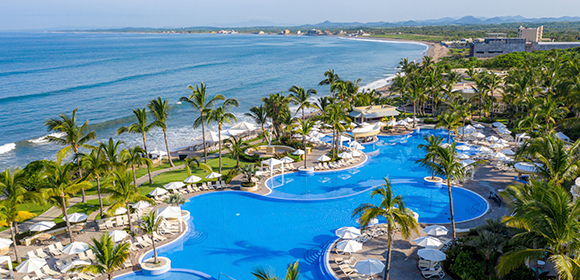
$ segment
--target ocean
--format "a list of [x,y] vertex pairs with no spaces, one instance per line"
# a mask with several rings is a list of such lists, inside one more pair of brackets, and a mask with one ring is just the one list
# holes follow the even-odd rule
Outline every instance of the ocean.
[[[233,110],[239,121],[248,120],[243,114],[252,106],[261,104],[260,98],[269,94],[287,90],[293,85],[316,89],[319,97],[329,95],[329,86],[317,86],[325,71],[333,69],[341,78],[351,80],[362,78],[362,84],[370,88],[380,87],[397,71],[396,67],[401,58],[418,59],[424,55],[427,46],[421,44],[328,37],[262,35],[172,34],[77,33],[0,33],[0,169],[22,167],[34,160],[53,159],[60,146],[40,140],[48,133],[43,122],[62,113],[70,115],[73,109],[78,108],[77,117],[79,125],[88,119],[90,129],[97,131],[97,140],[104,141],[111,137],[124,141],[129,146],[141,144],[141,137],[134,135],[115,136],[116,128],[135,122],[131,109],[145,107],[150,100],[159,96],[170,101],[171,107],[168,129],[168,139],[171,150],[188,146],[198,142],[201,135],[200,130],[193,130],[192,123],[197,116],[187,104],[178,104],[178,98],[192,94],[186,87],[204,82],[210,95],[221,93],[228,98],[237,98],[242,106]],[[164,149],[161,129],[155,129],[148,137],[148,149]],[[215,125],[210,125],[210,129],[216,129]]]

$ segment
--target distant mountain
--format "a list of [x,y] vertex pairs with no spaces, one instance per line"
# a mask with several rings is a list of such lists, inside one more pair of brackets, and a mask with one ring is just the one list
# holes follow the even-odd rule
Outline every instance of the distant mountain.
[[307,24],[299,27],[324,28],[343,28],[366,27],[390,27],[413,26],[453,25],[489,24],[518,23],[532,23],[557,22],[580,21],[580,17],[573,17],[565,16],[557,18],[552,17],[534,18],[526,18],[519,15],[517,16],[502,16],[489,18],[481,17],[467,16],[457,19],[448,17],[439,19],[421,20],[414,20],[394,22],[383,22],[385,21],[364,23],[358,22],[334,22],[326,21],[316,24]]

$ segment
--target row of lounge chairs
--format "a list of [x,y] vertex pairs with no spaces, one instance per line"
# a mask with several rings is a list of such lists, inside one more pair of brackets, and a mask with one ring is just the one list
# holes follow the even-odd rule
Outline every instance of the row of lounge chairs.
[[[120,227],[124,227],[129,225],[129,218],[124,214],[122,215],[116,216],[104,219],[97,220],[97,223],[99,230],[111,229]],[[138,219],[137,215],[133,214],[131,216],[132,223],[138,221]]]
[[369,280],[373,279],[372,276],[368,275],[359,274],[355,267],[357,262],[356,258],[355,258],[351,256],[349,257],[344,257],[340,258],[340,257],[335,259],[335,262],[341,270],[344,273],[352,280]]
[[187,194],[199,192],[217,190],[221,190],[227,188],[227,184],[223,181],[218,181],[214,182],[204,182],[198,185],[197,184],[187,185],[180,189],[176,189],[170,190],[170,193],[162,196],[155,197],[155,201],[159,203],[163,202],[164,200],[168,198],[171,193],[175,194],[176,193]]
[[328,162],[320,163],[314,166],[315,171],[316,170],[322,170],[337,169],[346,167],[359,160],[355,158],[351,158],[353,159],[342,159],[336,162]]

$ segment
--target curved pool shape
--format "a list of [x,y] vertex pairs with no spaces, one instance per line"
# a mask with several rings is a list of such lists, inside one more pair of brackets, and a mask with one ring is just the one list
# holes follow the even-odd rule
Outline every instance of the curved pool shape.
[[[253,280],[252,270],[259,267],[271,267],[280,277],[284,275],[288,264],[299,260],[302,279],[331,280],[322,274],[319,259],[326,245],[335,239],[334,231],[341,226],[356,226],[355,219],[351,217],[353,210],[363,203],[379,203],[378,197],[371,201],[370,194],[372,187],[382,184],[382,177],[388,175],[392,178],[394,191],[405,195],[405,201],[408,206],[419,213],[422,222],[447,222],[448,205],[446,188],[425,188],[416,178],[426,176],[427,172],[413,163],[418,156],[416,145],[427,132],[419,132],[409,136],[381,137],[381,141],[365,149],[366,153],[371,153],[371,158],[364,166],[348,171],[323,173],[302,179],[315,180],[328,176],[342,187],[330,190],[326,184],[308,184],[310,194],[295,190],[299,185],[288,183],[278,188],[270,196],[234,191],[208,193],[193,197],[182,208],[190,212],[192,218],[189,222],[190,230],[179,240],[158,250],[160,255],[171,258],[173,268],[185,268],[204,272],[216,278],[229,279],[223,276],[219,278],[220,272],[239,280]],[[466,220],[485,213],[487,205],[484,199],[466,190],[454,187],[456,221]],[[123,278],[145,280],[138,275],[131,275]],[[352,179],[337,178],[341,174],[350,174]],[[303,180],[295,175],[284,175],[285,180],[291,178]],[[385,148],[398,143],[401,147]],[[434,133],[442,133],[437,131],[428,131]]]
[[217,279],[208,275],[200,276],[202,273],[185,269],[171,269],[170,271],[161,275],[151,276],[144,275],[142,272],[135,272],[124,275],[123,276],[115,277],[116,280],[126,279],[127,280],[131,279],[132,280],[166,280],[164,279],[171,280],[213,280]]

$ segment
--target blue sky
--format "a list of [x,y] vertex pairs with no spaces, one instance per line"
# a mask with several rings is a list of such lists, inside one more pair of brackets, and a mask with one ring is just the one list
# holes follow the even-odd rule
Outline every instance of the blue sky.
[[0,0],[0,30],[44,29],[73,27],[78,28],[158,27],[184,27],[210,25],[212,26],[261,21],[295,25],[321,22],[326,20],[345,22],[397,21],[431,19],[446,17],[459,17],[470,15],[480,17],[507,16],[520,15],[526,17],[545,17],[580,16],[580,0],[497,0],[475,1],[443,0],[325,0],[294,0],[290,1],[272,0],[167,0],[160,1],[140,0]]

